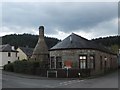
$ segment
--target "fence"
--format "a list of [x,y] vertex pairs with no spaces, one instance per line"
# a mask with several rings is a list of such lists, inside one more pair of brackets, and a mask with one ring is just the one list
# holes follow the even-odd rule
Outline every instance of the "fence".
[[[90,76],[90,69],[67,69],[69,70],[65,69],[51,69],[47,70],[47,76],[50,77],[64,78],[73,78],[86,77]],[[56,73],[53,73],[54,72]],[[79,75],[80,75],[80,76],[79,77]]]

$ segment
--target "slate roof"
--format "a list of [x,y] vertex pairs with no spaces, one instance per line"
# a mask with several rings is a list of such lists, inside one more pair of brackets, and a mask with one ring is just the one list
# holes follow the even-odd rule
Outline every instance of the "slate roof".
[[33,50],[33,48],[25,47],[18,47],[28,56],[32,56]]
[[57,44],[50,49],[50,51],[53,50],[59,50],[74,49],[95,49],[106,52],[114,54],[112,52],[105,47],[94,42],[86,39],[80,36],[73,33],[70,35],[62,41]]
[[12,50],[12,46],[8,44],[4,44],[6,45],[0,45],[0,52],[18,52],[16,50]]

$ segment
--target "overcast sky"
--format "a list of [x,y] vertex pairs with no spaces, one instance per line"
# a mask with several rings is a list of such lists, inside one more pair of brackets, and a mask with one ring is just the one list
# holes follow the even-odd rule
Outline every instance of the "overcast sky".
[[29,33],[33,34],[38,35],[38,27],[42,25],[45,27],[45,35],[51,37],[55,37],[61,39],[63,39],[72,33],[72,32],[77,34],[88,39],[96,38],[101,37],[117,35],[118,33],[118,3],[116,2],[83,2],[58,2],[31,2],[33,3],[28,2],[24,2],[20,3],[15,2],[5,3],[6,2],[2,3],[2,28],[2,33],[0,33],[0,37],[1,36],[8,34],[13,34],[15,33],[20,34],[25,33]]

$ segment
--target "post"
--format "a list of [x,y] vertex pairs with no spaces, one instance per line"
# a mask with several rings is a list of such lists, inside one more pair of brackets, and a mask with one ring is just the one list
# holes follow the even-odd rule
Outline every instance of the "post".
[[48,70],[47,72],[47,79],[48,77]]
[[58,77],[57,70],[56,72],[56,79]]
[[82,74],[78,73],[78,77],[80,80],[80,75]]
[[67,70],[67,79],[69,74],[68,71],[68,67],[66,68]]

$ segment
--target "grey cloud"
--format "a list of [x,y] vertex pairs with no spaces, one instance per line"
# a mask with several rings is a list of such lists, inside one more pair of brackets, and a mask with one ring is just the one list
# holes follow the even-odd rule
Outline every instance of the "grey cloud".
[[100,23],[112,20],[112,19],[117,17],[117,3],[107,3],[103,2],[105,3],[4,3],[3,6],[3,26],[11,27],[14,26],[19,26],[22,28],[33,28],[37,30],[37,29],[39,25],[44,25],[46,29],[47,34],[49,34],[53,33],[53,34],[57,33],[56,29],[67,33],[72,31],[83,30],[87,32],[92,28],[93,28]]

